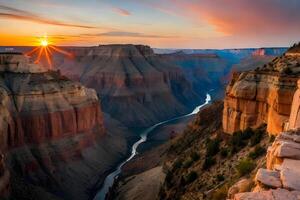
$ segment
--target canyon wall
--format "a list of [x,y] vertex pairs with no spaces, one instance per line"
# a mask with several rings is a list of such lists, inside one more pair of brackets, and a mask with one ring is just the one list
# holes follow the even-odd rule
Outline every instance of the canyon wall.
[[[11,184],[11,194],[17,199],[29,195],[33,198],[42,198],[43,194],[51,193],[58,197],[66,199],[88,199],[90,194],[88,190],[93,188],[101,178],[126,152],[126,143],[106,134],[103,123],[103,117],[96,91],[83,86],[79,83],[70,80],[56,71],[47,71],[42,66],[30,63],[28,57],[15,53],[0,53],[0,112],[0,149],[3,154],[1,163],[5,160],[6,164],[0,164],[0,194],[6,194]],[[37,193],[40,189],[32,193],[27,192],[29,187],[34,188],[42,188],[43,192]],[[7,182],[8,172],[12,178]],[[19,189],[24,186],[28,189]]]
[[267,131],[271,134],[277,134],[284,130],[288,127],[288,123],[290,116],[293,99],[294,94],[297,88],[297,81],[299,77],[298,72],[300,60],[300,57],[284,54],[284,55],[276,58],[271,62],[264,66],[253,71],[238,73],[233,74],[232,79],[226,89],[226,95],[224,104],[223,119],[223,128],[226,133],[233,133],[240,130],[243,130],[248,127],[256,127],[263,123],[267,123]]
[[101,45],[97,47],[68,50],[75,56],[72,58],[56,59],[55,65],[59,67],[63,73],[72,78],[79,80],[86,86],[94,88],[100,96],[103,110],[129,127],[142,127],[151,125],[160,121],[164,120],[186,113],[191,110],[194,106],[200,102],[200,98],[194,91],[191,84],[185,77],[181,69],[175,65],[166,62],[156,55],[150,47],[139,45]]
[[288,128],[291,129],[295,129],[300,128],[300,96],[300,80],[298,80],[298,88],[295,93],[293,99],[292,107],[291,108],[291,112],[289,120]]

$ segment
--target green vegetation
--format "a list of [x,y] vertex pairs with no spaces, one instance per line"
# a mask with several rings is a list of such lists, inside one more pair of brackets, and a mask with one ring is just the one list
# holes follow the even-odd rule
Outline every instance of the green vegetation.
[[222,158],[226,158],[228,155],[228,149],[226,148],[222,148],[220,152],[220,154]]
[[192,166],[193,162],[193,160],[189,159],[184,162],[182,167],[185,168],[190,168],[188,167]]
[[194,171],[191,171],[186,177],[185,175],[185,179],[183,180],[185,180],[185,184],[189,184],[196,180],[198,178],[198,174]]
[[254,146],[258,144],[258,142],[259,144],[262,138],[265,133],[263,130],[259,129],[256,129],[254,133],[250,139],[250,146]]
[[172,168],[173,172],[174,171],[180,168],[181,168],[182,164],[182,161],[178,159],[173,163]]
[[200,155],[196,152],[192,152],[190,157],[192,157],[190,158],[194,161],[198,161],[200,159]]
[[244,159],[239,162],[239,163],[236,167],[236,169],[240,177],[247,175],[256,167],[256,165],[252,160],[246,159]]
[[208,156],[208,157],[216,155],[219,152],[220,148],[219,150],[220,140],[218,139],[210,140],[209,138],[206,145],[206,156]]
[[266,153],[266,149],[258,145],[257,145],[253,151],[249,153],[248,157],[252,159],[255,159],[261,156]]
[[222,174],[218,174],[216,178],[218,182],[224,181],[225,179],[225,178]]
[[206,157],[202,167],[202,169],[207,170],[208,169],[216,163],[216,161],[213,157],[209,156],[207,157]]

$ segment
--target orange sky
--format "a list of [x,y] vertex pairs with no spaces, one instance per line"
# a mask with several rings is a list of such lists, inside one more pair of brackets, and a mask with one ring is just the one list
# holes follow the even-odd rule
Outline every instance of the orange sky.
[[248,0],[159,0],[126,0],[122,1],[112,0],[89,0],[85,1],[73,0],[25,0],[0,0],[0,46],[38,45],[39,38],[47,36],[52,43],[58,45],[88,46],[101,44],[120,43],[146,44],[153,47],[168,48],[229,48],[275,46],[288,46],[299,40],[300,30],[300,11],[300,2],[296,0],[285,1],[281,0],[262,0],[258,1]]

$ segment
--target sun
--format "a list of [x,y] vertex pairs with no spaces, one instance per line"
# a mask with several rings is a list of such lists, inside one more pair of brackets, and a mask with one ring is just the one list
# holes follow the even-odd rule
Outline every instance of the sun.
[[47,47],[49,43],[48,42],[46,39],[42,39],[40,43],[42,45],[40,46]]

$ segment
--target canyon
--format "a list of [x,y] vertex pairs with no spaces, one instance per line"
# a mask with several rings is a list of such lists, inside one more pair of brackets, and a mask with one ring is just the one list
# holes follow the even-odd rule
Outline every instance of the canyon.
[[[19,53],[7,52],[0,55],[1,92],[0,121],[2,159],[0,165],[0,194],[5,197],[13,193],[13,198],[21,199],[27,196],[52,200],[61,199],[73,199],[77,200],[93,198],[97,190],[101,187],[105,177],[125,158],[129,150],[128,145],[137,137],[128,128],[143,128],[191,112],[194,106],[203,100],[207,90],[216,99],[223,99],[223,89],[230,79],[231,72],[235,72],[226,91],[223,116],[223,125],[225,132],[232,134],[249,126],[256,128],[262,123],[283,121],[274,127],[267,127],[267,131],[274,130],[274,134],[279,133],[283,127],[297,127],[298,111],[290,115],[293,98],[297,85],[297,71],[281,70],[280,66],[287,61],[295,64],[294,55],[288,55],[274,59],[283,49],[202,50],[159,51],[143,45],[101,45],[96,47],[65,47],[70,56],[53,54],[53,66],[60,70],[48,69],[41,64],[31,63],[34,59]],[[172,151],[173,137],[182,146],[181,136],[194,139],[195,143],[189,147],[201,144],[201,148],[205,149],[205,141],[212,136],[218,135],[221,128],[223,103],[218,102],[211,108],[205,109],[197,115],[194,122],[186,121],[182,125],[166,128],[150,137],[164,138],[156,144],[150,140],[146,147],[142,147],[142,154],[124,166],[126,175],[129,180],[127,187],[133,187],[140,178],[146,183],[137,189],[139,195],[151,184],[155,192],[147,198],[151,200],[160,190],[160,184],[165,184],[165,158],[169,163],[174,159]],[[242,125],[240,118],[226,115],[227,111],[239,113],[244,117],[251,115]],[[208,179],[208,185],[215,184],[211,176],[216,176],[219,171],[210,175],[206,174],[200,181]],[[134,190],[122,187],[117,189],[132,197],[136,195]],[[176,152],[181,157],[190,157],[190,150]],[[138,169],[143,159],[149,159],[144,170]],[[261,98],[263,102],[257,103],[256,94],[260,89]],[[190,130],[204,132],[204,136],[192,134]],[[170,129],[175,129],[182,133],[170,134]],[[257,106],[267,110],[256,113]],[[22,53],[31,48],[19,47]],[[297,69],[291,64],[287,65],[293,70]],[[153,158],[157,160],[146,167]],[[267,145],[266,138],[260,144]],[[186,171],[177,171],[182,175]],[[158,177],[159,182],[152,181]],[[250,72],[240,72],[246,69]],[[186,129],[182,127],[189,123]],[[265,95],[266,90],[270,96]]]
[[[1,127],[1,177],[0,181],[1,194],[7,194],[11,193],[12,197],[18,199],[22,198],[65,199],[87,199],[90,194],[88,190],[94,187],[101,178],[120,158],[126,154],[127,142],[124,137],[126,129],[122,133],[118,132],[111,133],[105,130],[100,104],[95,90],[84,87],[80,83],[72,81],[58,72],[49,70],[40,65],[31,63],[29,58],[19,53],[0,53],[0,73],[1,119],[0,123]],[[111,120],[111,126],[118,125]]]
[[81,52],[71,51],[76,59],[68,60],[66,59],[61,63],[56,64],[62,72],[68,76],[77,78],[88,87],[93,87],[97,92],[101,98],[103,110],[113,117],[117,119],[128,127],[146,127],[161,121],[186,113],[195,106],[200,99],[199,95],[194,91],[190,83],[183,74],[181,69],[160,59],[153,51],[150,47],[139,45],[100,45],[102,46],[87,49],[87,52]]
[[[181,134],[170,141],[146,152],[136,158],[130,163],[124,167],[124,175],[118,181],[109,195],[109,199],[134,199],[142,196],[148,199],[209,199],[218,200],[223,199],[244,200],[249,199],[253,200],[268,199],[299,199],[299,147],[299,94],[299,64],[298,45],[291,48],[278,57],[273,57],[268,63],[253,61],[234,72],[227,86],[225,95],[224,102],[215,102],[199,111],[193,121],[188,124]],[[261,50],[250,56],[254,58],[265,53]],[[147,190],[152,190],[148,195],[144,195]],[[178,60],[183,60],[183,56],[179,56]],[[139,184],[142,179],[143,183]]]

